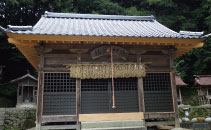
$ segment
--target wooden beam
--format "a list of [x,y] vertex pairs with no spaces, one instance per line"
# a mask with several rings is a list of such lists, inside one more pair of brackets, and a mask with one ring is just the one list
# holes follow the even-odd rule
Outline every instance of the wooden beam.
[[166,118],[175,117],[175,113],[148,113],[146,114],[145,112],[144,117],[144,119],[153,119],[162,118]]
[[144,124],[148,127],[156,126],[161,125],[170,126],[175,124],[175,122],[173,121],[161,121],[157,122],[147,122]]
[[22,34],[15,34],[7,32],[8,37],[17,39],[26,40],[34,40],[47,41],[45,40],[52,41],[74,41],[80,43],[80,41],[95,42],[103,42],[111,43],[120,42],[137,43],[135,42],[141,43],[145,42],[146,43],[163,43],[167,44],[172,45],[175,43],[176,43],[184,44],[182,43],[190,44],[196,44],[205,40],[207,38],[201,38],[195,39],[197,38],[192,39],[176,38],[149,38],[131,37],[114,37],[104,36],[106,37],[98,36],[70,36],[52,35],[38,35],[26,34],[28,35]]
[[144,119],[144,115],[143,112],[133,112],[129,113],[114,113],[98,114],[79,114],[79,121],[82,122],[88,122],[103,121],[107,121],[122,120],[140,120]]
[[53,115],[51,116],[42,116],[41,121],[41,123],[50,122],[76,122],[77,120],[77,116],[73,115],[72,116],[70,115]]
[[42,126],[41,128],[42,130],[46,130],[53,129],[51,130],[61,129],[59,130],[64,129],[77,129],[78,130],[78,127],[80,126],[76,125],[50,125],[48,126]]

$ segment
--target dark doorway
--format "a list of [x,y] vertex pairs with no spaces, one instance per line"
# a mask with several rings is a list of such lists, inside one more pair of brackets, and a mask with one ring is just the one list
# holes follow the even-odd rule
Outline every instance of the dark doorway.
[[27,103],[32,102],[33,102],[33,86],[24,86],[23,93],[23,102]]

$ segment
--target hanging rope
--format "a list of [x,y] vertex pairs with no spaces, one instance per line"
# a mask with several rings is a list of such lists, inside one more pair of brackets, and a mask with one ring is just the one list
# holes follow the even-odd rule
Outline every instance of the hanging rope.
[[111,63],[112,75],[112,99],[113,103],[112,108],[115,109],[116,108],[115,104],[115,100],[114,87],[114,73],[113,60],[112,50],[112,46],[110,46],[111,59]]

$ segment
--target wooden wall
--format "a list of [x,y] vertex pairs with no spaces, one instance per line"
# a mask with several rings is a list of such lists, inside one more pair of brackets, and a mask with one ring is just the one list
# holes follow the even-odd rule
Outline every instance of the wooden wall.
[[[110,63],[110,57],[109,55],[100,57],[100,58],[93,60],[90,54],[90,51],[98,47],[102,46],[104,45],[91,45],[93,44],[87,45],[61,45],[49,44],[45,46],[44,63],[45,70],[54,71],[65,71],[64,66],[65,68],[65,64],[74,64],[78,62],[80,59],[80,62],[85,63]],[[126,56],[127,60],[124,60],[116,56],[114,56],[114,63],[117,62],[135,62],[139,61],[143,62],[147,62],[147,71],[170,71],[169,53],[169,47],[165,46],[147,46],[127,45],[122,45],[120,46],[128,51],[128,55]]]
[[[49,44],[44,44],[42,47],[37,47],[38,53],[42,62],[41,61],[40,73],[45,72],[69,72],[69,69],[64,66],[68,64],[85,63],[110,63],[110,57],[109,55],[100,57],[100,58],[93,60],[89,52],[98,47],[104,46],[106,45],[100,44],[99,45],[93,44],[71,44],[59,43],[61,44],[51,43],[53,44],[47,43]],[[119,46],[127,50],[128,51],[128,55],[126,56],[126,60],[124,60],[116,56],[114,56],[114,63],[125,62],[139,62],[146,63],[147,67],[147,69],[146,67],[147,72],[172,72],[173,70],[173,54],[175,50],[172,46],[152,46],[147,45],[143,46],[131,45],[113,45],[115,46]],[[38,110],[37,114],[38,118],[38,123],[36,124],[40,124],[40,118],[42,114],[40,114],[42,105],[39,102],[41,102],[42,90],[39,90],[38,105]],[[175,85],[171,85],[173,86],[173,96],[175,101],[172,103],[174,103],[174,107],[176,107],[176,102],[175,96],[176,97]],[[42,87],[42,76],[40,75],[40,79],[41,79],[39,82]],[[142,79],[138,79],[138,83],[142,85]],[[143,93],[139,96],[139,101],[143,100],[143,97],[140,97]],[[139,84],[139,92],[143,91]],[[140,105],[140,107],[143,107],[143,103],[138,105]],[[39,51],[39,48],[41,48],[42,51]],[[173,79],[172,83],[176,82]],[[149,113],[148,115],[144,115],[148,117],[149,117]],[[139,110],[143,111],[145,110],[141,109]],[[174,110],[177,111],[177,109]]]

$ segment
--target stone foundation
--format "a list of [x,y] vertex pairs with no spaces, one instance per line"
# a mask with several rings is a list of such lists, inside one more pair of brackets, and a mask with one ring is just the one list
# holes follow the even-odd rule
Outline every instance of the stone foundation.
[[6,108],[5,110],[4,119],[4,123],[3,125],[5,130],[27,130],[25,129],[31,128],[35,126],[36,114],[36,109],[30,108]]

